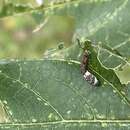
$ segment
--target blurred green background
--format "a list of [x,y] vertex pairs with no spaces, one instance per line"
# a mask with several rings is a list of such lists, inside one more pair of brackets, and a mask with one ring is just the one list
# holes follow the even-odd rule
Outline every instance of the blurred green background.
[[[11,16],[3,18],[0,19],[0,57],[3,58],[31,58],[42,58],[43,54],[47,49],[52,48],[56,48],[57,44],[58,44],[63,41],[66,47],[70,45],[74,29],[74,22],[73,18],[65,16],[61,16],[51,15],[47,17],[44,16],[46,15],[42,12],[34,12],[33,14],[29,13],[18,15]],[[5,0],[2,2],[1,0],[1,10],[4,5],[10,2],[21,4],[24,3],[29,4],[33,7],[39,6],[35,0],[29,0],[31,1],[23,0],[24,1],[16,0],[11,0],[5,1]],[[44,24],[44,26],[38,30],[37,29],[39,28],[40,24]],[[50,2],[48,1],[44,1],[44,3]]]

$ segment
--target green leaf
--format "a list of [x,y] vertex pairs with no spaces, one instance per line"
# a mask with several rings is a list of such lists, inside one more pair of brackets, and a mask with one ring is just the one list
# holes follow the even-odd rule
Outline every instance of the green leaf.
[[[130,56],[130,52],[129,50],[130,46],[129,41],[129,33],[130,35],[129,28],[130,25],[129,22],[130,1],[128,0],[110,0],[112,1],[106,0],[99,0],[95,1],[87,0],[80,0],[82,1],[77,1],[77,4],[75,3],[70,6],[67,5],[63,8],[56,8],[55,11],[56,14],[66,14],[73,17],[75,20],[76,25],[75,30],[74,39],[80,38],[78,39],[89,39],[98,45],[99,41],[104,46],[100,46],[100,50],[99,57],[100,60],[106,67],[115,69],[127,63],[130,67],[130,64],[128,60]],[[119,57],[118,53],[119,54],[121,55]]]
[[[80,18],[80,22],[78,19],[78,26],[76,30],[76,36],[77,34],[80,35],[82,37],[87,37],[93,41],[99,42],[99,41],[105,44],[106,44],[114,50],[116,50],[123,56],[118,56],[114,53],[108,50],[106,53],[106,50],[108,49],[104,48],[104,47],[100,49],[99,58],[102,57],[101,61],[105,66],[115,68],[120,65],[126,63],[130,65],[126,59],[130,57],[130,52],[129,54],[128,48],[130,48],[129,39],[125,34],[129,34],[130,33],[128,29],[129,24],[129,8],[130,2],[126,0],[120,0],[116,1],[112,0],[114,1],[107,1],[105,2],[103,1],[95,3],[94,2],[89,4],[83,5],[81,4],[79,7],[81,13]],[[82,13],[83,11],[88,13]],[[85,7],[86,7],[86,11],[85,11]]]
[[101,81],[103,85],[104,82],[109,84],[121,97],[125,99],[129,106],[130,101],[129,100],[125,95],[124,89],[126,89],[126,87],[122,85],[120,81],[115,73],[112,69],[109,69],[103,66],[98,59],[96,51],[92,46],[92,43],[89,41],[87,41],[83,44],[86,44],[83,46],[85,46],[84,48],[88,51],[90,52],[89,57],[88,70],[90,70],[90,72],[94,73],[96,77],[97,76],[100,80],[100,83]]
[[13,15],[18,13],[22,13],[30,11],[34,10],[33,9],[30,5],[24,4],[18,4],[14,5],[16,4],[9,2],[5,3],[4,3],[2,8],[1,9],[0,13],[0,17],[4,17]]
[[[2,0],[4,1],[0,2],[1,6],[0,11],[0,18],[6,17],[8,16],[12,16],[22,14],[38,13],[41,11],[42,13],[45,12],[49,15],[53,14],[53,9],[58,8],[60,8],[73,3],[77,3],[79,1],[81,0],[72,0],[68,1],[68,0],[63,1],[65,0],[57,1],[44,1],[42,5],[38,6],[32,6],[33,4],[33,2],[29,1],[31,2],[22,2],[22,1],[16,4],[16,3],[8,1],[6,1]],[[39,20],[41,20],[40,17]],[[37,17],[36,14],[35,16]]]
[[[26,13],[38,10],[47,10],[57,14],[61,14],[65,13],[70,16],[74,17],[76,21],[76,29],[74,39],[78,37],[83,40],[86,37],[97,43],[85,42],[83,43],[86,49],[90,52],[88,70],[97,77],[101,84],[96,88],[83,79],[83,76],[80,72],[80,62],[82,50],[76,44],[68,49],[60,50],[53,55],[55,50],[62,49],[62,46],[56,49],[49,51],[49,55],[52,51],[52,56],[47,55],[46,60],[28,61],[0,61],[0,113],[2,113],[0,119],[0,129],[5,130],[5,129],[14,130],[28,130],[55,129],[60,130],[65,129],[71,130],[101,129],[125,129],[125,130],[129,129],[130,119],[129,85],[123,86],[113,70],[115,68],[121,64],[129,64],[127,59],[129,58],[129,17],[129,0],[108,1],[104,0],[96,1],[76,0],[70,0],[72,1],[48,5],[50,6],[44,7],[32,8],[20,6],[16,7],[16,5],[11,3],[5,5],[2,10],[1,17],[22,13],[26,12]],[[54,60],[55,57],[62,58],[64,60]],[[47,58],[53,58],[50,60]]]
[[1,71],[0,76],[0,95],[1,103],[5,111],[5,115],[6,119],[1,122],[0,126],[1,130],[13,130],[17,129],[22,130],[29,130],[36,129],[34,130],[47,129],[54,129],[58,130],[65,129],[71,130],[80,129],[82,130],[87,129],[122,129],[129,129],[129,124],[130,110],[128,105],[115,94],[109,84],[102,87],[94,88],[84,80],[83,81],[83,76],[80,72],[80,67],[79,62],[72,61],[58,60],[39,60],[35,61],[2,61],[0,68]]

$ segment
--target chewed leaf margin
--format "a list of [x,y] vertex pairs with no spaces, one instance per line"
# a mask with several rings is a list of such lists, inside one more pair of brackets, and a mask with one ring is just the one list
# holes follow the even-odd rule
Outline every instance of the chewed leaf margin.
[[95,49],[92,45],[92,42],[88,40],[85,40],[87,41],[83,41],[85,42],[81,44],[84,44],[84,49],[85,49],[90,52],[88,66],[88,70],[96,76],[97,76],[97,77],[99,80],[101,84],[101,85],[105,83],[109,84],[119,95],[122,99],[124,99],[126,103],[130,106],[130,101],[127,97],[126,89],[128,88],[124,85],[122,85],[119,79],[113,69],[108,68],[104,67],[98,58],[98,51],[97,53]]

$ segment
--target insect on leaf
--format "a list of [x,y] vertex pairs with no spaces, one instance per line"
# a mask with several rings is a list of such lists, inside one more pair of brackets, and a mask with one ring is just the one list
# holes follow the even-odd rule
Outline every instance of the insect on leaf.
[[98,53],[92,44],[91,41],[86,41],[82,44],[84,44],[84,49],[86,49],[90,52],[88,66],[88,70],[92,73],[98,78],[100,83],[101,83],[101,85],[105,83],[109,84],[119,95],[119,96],[125,100],[128,105],[130,105],[130,102],[128,98],[127,97],[125,92],[126,88],[124,85],[122,85],[119,79],[114,71],[114,70],[107,68],[103,66],[98,58]]
[[113,93],[111,87],[99,87],[95,89],[88,84],[84,81],[80,72],[80,66],[79,62],[70,61],[64,60],[43,60],[27,61],[7,61],[0,63],[0,99],[1,101],[0,106],[0,110],[4,111],[4,119],[1,119],[0,130],[36,130],[53,129],[60,130],[64,129],[69,130],[84,130],[88,129],[92,130],[96,128],[102,129],[103,128],[106,130],[110,128],[114,129],[116,128],[127,129],[129,125],[129,120],[130,110],[128,105],[120,100],[119,96]]

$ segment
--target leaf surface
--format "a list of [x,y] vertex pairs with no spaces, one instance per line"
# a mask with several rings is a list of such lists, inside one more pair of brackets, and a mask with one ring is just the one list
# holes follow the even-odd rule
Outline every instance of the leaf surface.
[[65,8],[57,8],[54,10],[56,14],[65,14],[69,16],[72,16],[75,20],[76,25],[75,27],[75,31],[73,39],[78,39],[76,38],[83,39],[89,39],[97,45],[100,43],[100,48],[99,58],[100,60],[106,67],[115,69],[126,64],[130,65],[129,60],[128,60],[130,56],[130,49],[129,33],[130,35],[129,28],[129,11],[130,1],[126,0],[103,0],[95,1],[87,0],[89,1],[83,0],[79,1],[77,1],[77,4],[73,4],[70,6],[65,5]]
[[76,129],[84,129],[88,128],[93,130],[95,127],[100,129],[105,127],[105,129],[116,128],[120,129],[124,128],[127,129],[130,121],[129,118],[130,114],[130,110],[128,105],[122,100],[121,100],[117,94],[113,93],[113,90],[108,84],[103,87],[94,88],[84,80],[80,72],[79,62],[60,60],[39,60],[37,61],[17,61],[4,62],[0,66],[1,73],[0,74],[0,90],[1,102],[5,111],[6,118],[0,125],[1,129],[17,129],[21,130],[30,129],[38,129],[36,130],[45,129],[67,129],[71,130]]

